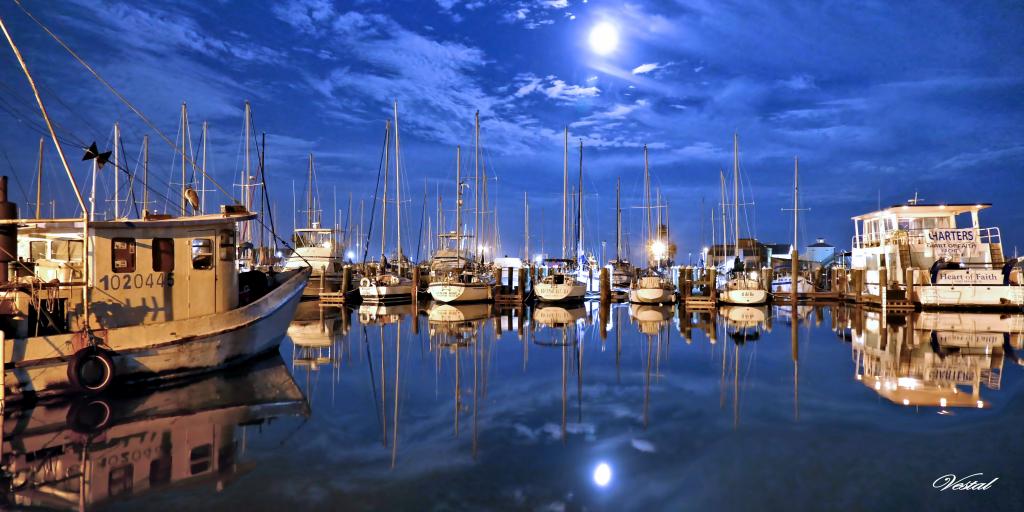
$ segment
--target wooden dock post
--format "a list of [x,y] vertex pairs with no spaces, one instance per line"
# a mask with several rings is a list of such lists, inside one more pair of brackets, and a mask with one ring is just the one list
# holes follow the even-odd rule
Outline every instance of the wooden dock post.
[[592,289],[593,273],[593,269],[592,267],[588,267],[588,280],[586,288],[586,292],[590,292],[593,291]]
[[688,277],[687,275],[688,267],[680,267],[676,285],[680,296],[683,302],[689,294],[686,284],[687,284]]
[[911,303],[915,303],[915,285],[914,281],[915,277],[915,271],[912,267],[905,270],[905,278],[906,300]]
[[602,304],[609,303],[611,299],[610,278],[608,267],[602,267],[600,271],[600,300]]
[[883,307],[887,307],[888,276],[888,272],[886,266],[880,266],[878,273],[879,299]]
[[706,275],[707,273],[708,286],[710,297],[717,303],[718,294],[717,287],[717,280],[716,278],[717,270],[714,266],[707,269]]
[[600,324],[599,331],[601,340],[607,340],[607,330],[610,313],[610,301],[604,299],[604,286],[603,286],[606,269],[602,269],[601,273],[602,291],[602,297],[599,306],[599,320]]
[[412,269],[412,285],[410,294],[412,302],[415,303],[418,301],[418,295],[419,291],[420,279],[421,275],[419,266],[414,266]]
[[344,265],[342,272],[342,281],[340,285],[340,290],[343,296],[347,295],[351,282],[351,265]]
[[865,285],[865,273],[864,269],[853,269],[854,291],[854,297],[856,302],[859,303],[863,302],[863,297]]
[[518,272],[517,277],[517,294],[519,303],[523,303],[526,299],[527,295],[526,288],[527,276],[526,274],[527,268],[523,268],[521,267]]

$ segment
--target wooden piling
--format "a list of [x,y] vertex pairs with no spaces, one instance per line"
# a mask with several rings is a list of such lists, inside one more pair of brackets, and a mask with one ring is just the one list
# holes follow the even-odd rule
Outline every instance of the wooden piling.
[[527,296],[526,289],[526,283],[527,279],[526,272],[527,268],[520,268],[518,273],[517,284],[517,295],[520,303],[524,302]]
[[711,298],[716,302],[718,297],[717,284],[717,280],[716,278],[717,270],[715,267],[711,267],[706,271],[708,282],[708,287]]
[[916,302],[915,297],[915,285],[914,281],[915,277],[915,270],[912,268],[908,268],[905,272],[906,300],[912,303]]
[[342,280],[340,284],[340,291],[343,296],[347,295],[348,291],[350,290],[351,280],[351,265],[344,265],[342,272]]
[[416,303],[418,299],[420,280],[421,275],[419,266],[414,266],[412,269],[412,285],[410,293],[412,302]]
[[600,300],[602,304],[611,302],[611,291],[609,271],[607,267],[602,267],[600,273]]

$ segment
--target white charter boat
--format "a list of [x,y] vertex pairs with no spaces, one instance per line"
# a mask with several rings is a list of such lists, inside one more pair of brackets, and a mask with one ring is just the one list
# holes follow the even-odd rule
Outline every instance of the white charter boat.
[[303,293],[304,297],[318,297],[320,293],[339,289],[342,277],[343,251],[339,243],[336,230],[322,226],[321,211],[315,183],[315,167],[313,155],[308,156],[308,178],[306,200],[306,227],[294,229],[293,240],[294,247],[282,265],[283,271],[310,267],[311,271],[310,279]]
[[[910,283],[912,292],[905,298],[926,308],[1019,308],[1024,306],[1024,283],[1018,259],[1005,259],[999,227],[983,227],[978,219],[980,211],[989,208],[991,204],[921,204],[916,199],[904,204],[853,217],[855,232],[852,242],[851,268],[864,271],[865,292],[879,298],[884,288],[887,293],[906,294]],[[965,225],[960,225],[957,220],[966,216],[970,221]],[[886,271],[885,283],[880,282],[883,267]]]

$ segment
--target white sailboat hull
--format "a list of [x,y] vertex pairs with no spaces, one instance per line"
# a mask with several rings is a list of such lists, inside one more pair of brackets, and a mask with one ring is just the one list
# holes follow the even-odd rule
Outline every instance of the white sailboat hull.
[[[109,354],[114,367],[113,386],[190,375],[241,362],[278,348],[294,315],[310,270],[300,270],[293,273],[266,295],[252,303],[226,312],[179,320],[92,331],[100,340],[99,346]],[[42,397],[75,392],[69,380],[68,365],[78,351],[89,345],[80,332],[57,335],[5,340],[5,360],[4,385],[7,391],[6,400],[13,401],[29,397]]]
[[751,304],[761,304],[767,302],[767,291],[756,289],[738,289],[736,290],[728,290],[720,292],[720,299],[723,303],[740,305]]
[[674,303],[676,299],[674,291],[659,287],[655,288],[641,288],[637,287],[629,289],[629,299],[631,303],[642,304],[665,304]]
[[428,286],[428,291],[433,299],[438,302],[445,303],[476,302],[488,301],[493,300],[493,287],[485,283],[451,283],[441,282],[439,283],[433,283]]
[[568,282],[559,284],[547,283],[537,283],[533,289],[539,300],[546,302],[559,302],[578,301],[583,300],[587,289],[585,284],[577,282]]
[[400,284],[387,286],[381,285],[360,286],[359,291],[361,299],[365,302],[370,303],[399,302],[411,300],[413,291],[412,284]]

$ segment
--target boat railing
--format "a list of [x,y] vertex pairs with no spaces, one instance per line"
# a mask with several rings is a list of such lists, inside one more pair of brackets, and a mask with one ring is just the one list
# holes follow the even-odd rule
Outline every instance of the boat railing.
[[[869,248],[892,244],[926,245],[928,241],[928,235],[933,229],[900,229],[856,235],[851,239],[851,247],[857,249]],[[1001,244],[1001,238],[1000,227],[980,227],[972,229],[976,232],[976,239],[979,244]]]

